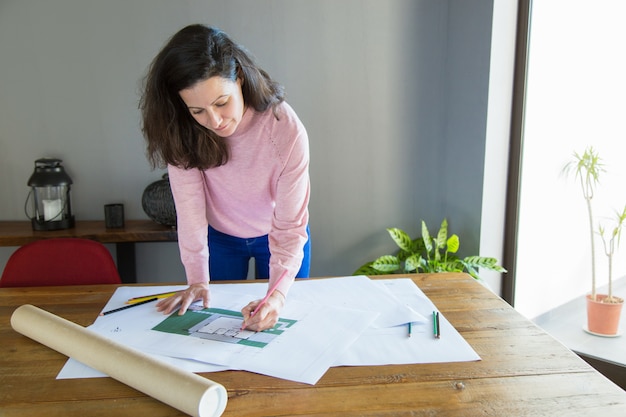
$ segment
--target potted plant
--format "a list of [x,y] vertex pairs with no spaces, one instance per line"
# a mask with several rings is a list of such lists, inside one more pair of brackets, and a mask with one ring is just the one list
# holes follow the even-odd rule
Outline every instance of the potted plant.
[[604,335],[616,335],[619,327],[619,322],[624,301],[621,297],[614,296],[612,290],[613,268],[613,258],[616,248],[619,244],[621,233],[626,217],[626,205],[621,212],[617,211],[615,214],[615,222],[611,230],[606,230],[601,223],[598,227],[598,233],[602,241],[604,252],[607,257],[608,263],[608,294],[596,294],[594,299],[591,295],[587,295],[588,327],[589,332]]
[[[596,279],[595,234],[594,219],[591,202],[594,196],[596,187],[599,182],[600,174],[606,170],[598,153],[590,146],[581,154],[574,152],[572,161],[565,165],[564,172],[574,171],[575,177],[579,179],[584,199],[586,203],[590,234],[591,252],[591,272],[592,284],[591,293],[586,296],[587,302],[587,330],[591,333],[605,336],[616,335],[619,324],[619,319],[624,299],[612,295],[612,262],[616,247],[619,243],[622,228],[626,219],[626,206],[622,212],[616,212],[616,222],[607,238],[606,230],[601,224],[598,228],[598,234],[601,238],[609,265],[609,294],[597,294],[596,285]],[[614,317],[611,321],[608,317]]]
[[448,223],[444,218],[436,237],[431,237],[425,222],[422,220],[422,236],[413,240],[405,231],[398,228],[390,228],[386,230],[399,248],[397,255],[385,255],[363,265],[355,271],[353,275],[376,275],[396,273],[406,273],[427,272],[431,273],[446,272],[466,272],[479,281],[478,269],[482,268],[499,272],[507,272],[504,268],[498,265],[496,258],[476,256],[469,256],[462,259],[455,255],[459,249],[460,243],[459,237],[455,234],[448,237]]

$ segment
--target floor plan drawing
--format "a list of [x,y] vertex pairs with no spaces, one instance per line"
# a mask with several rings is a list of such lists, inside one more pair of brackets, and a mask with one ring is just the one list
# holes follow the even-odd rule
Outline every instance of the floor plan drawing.
[[259,332],[247,330],[241,330],[243,319],[241,312],[212,308],[207,309],[190,309],[182,317],[175,313],[168,317],[152,329],[158,331],[194,337],[228,343],[240,344],[260,348],[264,347],[298,321],[280,317],[274,328]]

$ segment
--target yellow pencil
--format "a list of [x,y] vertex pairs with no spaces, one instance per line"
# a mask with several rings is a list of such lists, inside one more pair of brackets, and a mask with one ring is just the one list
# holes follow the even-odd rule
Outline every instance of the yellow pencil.
[[165,293],[155,294],[132,298],[127,301],[126,304],[133,304],[147,300],[157,298],[157,299],[166,298],[171,296],[177,293],[178,292],[167,292]]

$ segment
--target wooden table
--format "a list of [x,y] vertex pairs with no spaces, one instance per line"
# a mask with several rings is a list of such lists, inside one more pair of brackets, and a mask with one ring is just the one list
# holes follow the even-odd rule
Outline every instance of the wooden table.
[[[241,371],[226,371],[204,375],[225,386],[230,398],[224,416],[436,416],[626,416],[626,393],[530,321],[519,314],[501,299],[464,274],[421,274],[409,275],[480,355],[483,361],[461,363],[332,368],[313,386]],[[0,414],[7,417],[38,416],[176,416],[180,412],[111,378],[72,380],[54,380],[65,361],[66,357],[13,331],[9,323],[10,316],[18,305],[30,303],[85,326],[90,324],[115,290],[115,286],[80,287],[0,288]]]
[[125,220],[125,228],[115,229],[106,229],[103,221],[77,221],[74,228],[50,231],[34,231],[30,221],[0,221],[0,246],[20,246],[33,241],[50,238],[63,237],[73,237],[84,238],[98,241],[102,243],[115,243],[118,270],[123,283],[136,283],[135,242],[154,242],[177,241],[177,229],[161,225],[151,220]]

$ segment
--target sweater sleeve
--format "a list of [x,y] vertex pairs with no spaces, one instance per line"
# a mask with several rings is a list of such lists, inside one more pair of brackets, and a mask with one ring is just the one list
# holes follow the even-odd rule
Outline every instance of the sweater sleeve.
[[208,244],[207,240],[208,226],[206,211],[205,183],[203,179],[203,173],[197,169],[183,169],[169,165],[168,168],[169,178],[176,208],[178,241],[181,259],[184,266],[188,285],[209,282],[208,255]]
[[289,145],[280,153],[283,160],[283,169],[276,184],[275,207],[271,230],[269,234],[270,262],[270,287],[282,274],[287,268],[289,278],[282,281],[277,289],[286,296],[301,265],[303,257],[303,248],[308,239],[307,228],[309,218],[308,205],[310,197],[309,162],[309,149],[307,132],[296,117],[295,122],[297,126],[295,136],[286,141]]

